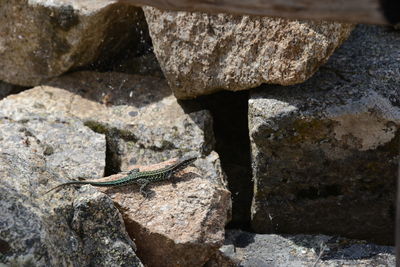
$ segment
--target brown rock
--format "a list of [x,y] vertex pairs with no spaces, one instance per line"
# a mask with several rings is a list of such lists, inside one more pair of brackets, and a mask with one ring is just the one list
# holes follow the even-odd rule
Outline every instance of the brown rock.
[[[228,220],[230,207],[230,193],[223,186],[213,183],[207,176],[203,176],[201,171],[193,167],[189,167],[179,173],[173,181],[160,182],[149,185],[150,195],[146,198],[139,193],[138,187],[103,188],[99,189],[109,195],[122,213],[129,235],[134,239],[138,249],[137,253],[140,259],[148,266],[201,266],[211,258],[222,244],[224,239],[224,227]],[[174,163],[174,159],[159,164],[140,168],[141,171],[158,169]],[[115,175],[101,180],[109,180],[118,178],[122,175]]]
[[351,31],[352,25],[333,22],[309,22],[265,17],[239,16],[223,14],[212,15],[204,13],[188,12],[163,11],[150,7],[145,7],[144,10],[153,42],[154,50],[170,86],[178,98],[192,98],[197,96],[211,93],[222,89],[234,91],[248,89],[264,83],[287,85],[301,83],[310,77],[328,58],[333,52],[347,37]]
[[132,25],[137,25],[139,21],[144,19],[140,9],[131,5],[126,5],[107,0],[93,1],[57,1],[35,0],[31,1],[25,0],[17,0],[13,1],[0,1],[0,79],[10,83],[25,86],[34,86],[49,78],[57,76],[73,68],[91,63],[100,57],[102,53],[106,53],[109,57],[119,52],[127,43],[132,42],[135,37],[132,33]]

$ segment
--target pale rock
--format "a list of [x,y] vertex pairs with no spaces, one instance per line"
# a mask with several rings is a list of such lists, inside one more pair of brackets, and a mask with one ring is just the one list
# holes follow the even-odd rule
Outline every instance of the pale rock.
[[[61,114],[55,114],[49,115],[37,113],[17,113],[11,114],[7,112],[7,107],[3,106],[4,110],[0,108],[0,153],[14,153],[27,160],[34,155],[39,155],[45,160],[47,169],[62,178],[76,179],[77,177],[86,178],[98,178],[103,177],[104,173],[106,152],[106,143],[105,136],[94,132],[77,119],[65,117]],[[9,107],[15,109],[18,107]]]
[[129,165],[155,163],[175,157],[181,157],[189,153],[206,158],[210,155],[210,161],[211,166],[208,170],[214,172],[211,176],[218,180],[224,179],[219,163],[219,158],[212,155],[215,142],[212,127],[212,119],[209,111],[203,110],[187,113],[172,94],[164,78],[116,73],[100,73],[84,71],[70,74],[58,78],[46,85],[38,86],[15,95],[11,95],[0,101],[0,109],[5,115],[18,117],[25,113],[52,113],[56,112],[79,118],[94,131],[107,135],[110,152],[116,165],[114,172],[119,169],[126,170]]
[[300,21],[266,17],[230,15],[226,14],[210,14],[195,12],[164,11],[151,7],[143,7],[153,44],[155,53],[171,88],[176,96],[181,99],[192,98],[224,89],[233,91],[249,89],[265,83],[289,85],[303,82],[313,75],[320,65],[324,64],[331,54],[350,35],[353,25],[334,22],[324,22]]

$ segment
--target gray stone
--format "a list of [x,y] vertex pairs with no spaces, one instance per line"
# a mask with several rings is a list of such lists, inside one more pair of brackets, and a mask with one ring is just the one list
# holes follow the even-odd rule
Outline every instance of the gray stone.
[[[144,199],[135,186],[104,190],[120,209],[126,223],[129,234],[136,240],[141,259],[150,266],[160,266],[160,262],[168,266],[175,266],[180,263],[195,266],[204,264],[218,249],[223,242],[225,225],[231,217],[231,204],[230,193],[226,188],[225,177],[220,165],[219,155],[214,151],[214,138],[212,128],[212,119],[208,111],[203,110],[187,113],[172,94],[163,78],[115,73],[77,72],[61,77],[48,84],[27,90],[17,95],[11,95],[0,101],[0,109],[3,114],[13,118],[19,118],[20,114],[41,114],[46,117],[55,114],[78,119],[96,132],[105,134],[107,139],[108,165],[106,169],[110,174],[135,168],[154,170],[158,166],[142,166],[169,160],[189,155],[199,157],[195,164],[196,168],[191,167],[191,172],[174,182],[168,181],[150,186],[150,199]],[[73,190],[65,188],[63,196]],[[165,167],[168,162],[163,162],[158,168]],[[101,179],[117,178],[109,176]]]
[[66,0],[62,1],[34,0],[15,0],[13,1],[1,1],[0,6],[0,62],[0,80],[24,86],[35,86],[52,77],[56,77],[70,69],[86,65],[95,61],[102,57],[111,57],[119,52],[130,43],[139,42],[131,27],[141,27],[145,30],[143,25],[144,17],[140,8],[118,2],[113,0],[81,1]]
[[247,267],[266,266],[284,267],[323,266],[327,267],[350,266],[358,267],[377,266],[395,266],[395,256],[394,247],[384,246],[380,246],[363,241],[320,235],[296,235],[284,236],[272,234],[270,235],[253,234],[237,230],[228,230],[225,243],[235,247],[235,255],[230,257],[240,262],[239,266]]
[[255,183],[255,189],[252,210],[252,225],[257,232],[270,233],[313,233],[338,234],[348,237],[371,240],[386,244],[393,244],[394,228],[394,207],[397,171],[399,159],[398,147],[400,138],[400,68],[399,61],[393,60],[400,57],[400,36],[395,32],[387,31],[385,27],[371,26],[358,26],[351,36],[320,70],[313,78],[301,85],[286,87],[276,86],[266,86],[262,89],[253,91],[249,103],[249,125],[252,147],[253,174]]
[[164,78],[115,73],[77,72],[56,79],[44,86],[39,86],[25,91],[17,95],[12,95],[0,101],[0,110],[8,116],[18,116],[23,113],[41,113],[45,114],[57,112],[69,116],[77,117],[93,130],[107,135],[110,157],[110,161],[114,164],[112,172],[116,173],[120,170],[127,171],[129,166],[137,164],[142,165],[161,162],[171,158],[192,155],[207,159],[207,163],[202,160],[197,161],[198,167],[208,172],[207,177],[222,184],[225,178],[221,169],[218,155],[213,151],[215,143],[212,127],[212,117],[208,111],[203,110],[187,113],[172,94]]
[[[67,179],[88,178],[98,178],[103,177],[105,168],[106,144],[105,136],[94,132],[87,127],[79,120],[55,115],[43,115],[36,113],[25,113],[14,106],[10,106],[2,105],[0,112],[0,152],[12,152],[18,155],[24,155],[27,153],[26,161],[34,154],[40,155],[45,160],[46,168],[63,178]],[[18,111],[12,114],[8,108]]]
[[249,89],[265,83],[288,85],[302,82],[309,78],[328,58],[333,52],[347,37],[351,31],[352,25],[333,22],[319,22],[299,21],[265,17],[232,15],[224,14],[210,14],[195,12],[162,11],[151,7],[143,7],[153,44],[155,53],[171,88],[179,99],[192,98],[224,89],[233,91]]
[[[86,266],[90,265],[101,266],[142,266],[134,252],[135,246],[126,231],[121,215],[107,196],[89,187],[79,191],[71,190],[66,194],[44,194],[53,183],[60,183],[66,181],[53,170],[54,166],[49,166],[44,147],[47,140],[40,139],[41,132],[35,132],[35,119],[31,118],[28,122],[14,121],[2,118],[1,122],[0,145],[0,240],[1,245],[0,258],[0,265],[13,266]],[[42,120],[43,129],[59,126],[64,131],[71,122],[64,121],[65,125],[61,126],[55,122]],[[94,152],[93,148],[79,152],[85,154],[88,158],[93,160],[88,153]],[[93,147],[97,141],[96,134],[92,133]],[[55,147],[53,153],[58,154],[59,147]],[[82,128],[74,128],[72,124],[71,129],[81,130],[83,136]],[[70,139],[59,140],[59,144],[65,142]],[[67,130],[65,136],[72,135]]]

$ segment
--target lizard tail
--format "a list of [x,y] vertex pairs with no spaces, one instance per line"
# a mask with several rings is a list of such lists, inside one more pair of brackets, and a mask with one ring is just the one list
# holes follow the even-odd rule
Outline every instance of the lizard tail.
[[90,184],[89,182],[81,181],[71,181],[73,182],[69,182],[58,185],[45,192],[44,195],[45,195],[52,191],[65,186],[67,185],[78,184],[84,185],[85,184]]

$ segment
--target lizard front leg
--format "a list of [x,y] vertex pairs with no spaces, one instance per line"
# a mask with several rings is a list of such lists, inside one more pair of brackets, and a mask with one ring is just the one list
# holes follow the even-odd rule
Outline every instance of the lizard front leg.
[[140,170],[139,168],[134,168],[136,169],[133,169],[129,171],[124,171],[121,173],[123,173],[128,175],[133,174],[141,171]]

